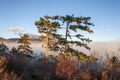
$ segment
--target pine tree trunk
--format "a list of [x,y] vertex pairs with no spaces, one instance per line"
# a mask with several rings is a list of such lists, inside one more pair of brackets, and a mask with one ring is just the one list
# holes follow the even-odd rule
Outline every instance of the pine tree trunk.
[[68,27],[69,23],[67,22],[66,30],[65,39],[66,40],[65,45],[65,52],[67,52],[68,45],[67,42],[68,31]]

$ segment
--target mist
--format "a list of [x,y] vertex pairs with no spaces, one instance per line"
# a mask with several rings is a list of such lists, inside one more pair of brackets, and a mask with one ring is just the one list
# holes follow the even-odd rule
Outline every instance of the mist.
[[[110,41],[106,42],[93,42],[88,44],[88,45],[91,49],[92,50],[88,50],[82,47],[77,47],[74,45],[70,46],[73,47],[75,48],[73,49],[78,49],[78,50],[83,52],[88,55],[93,54],[91,53],[96,52],[98,56],[102,56],[107,54],[107,53],[111,56],[115,55],[119,55],[120,57],[119,51],[120,53],[120,41]],[[45,53],[45,48],[41,48],[43,47],[41,46],[46,44],[43,42],[32,41],[30,47],[31,45],[32,49],[36,55],[39,55],[41,53]],[[8,47],[10,49],[13,47],[17,47],[18,45],[17,41],[13,42],[14,41],[8,41],[4,42]]]

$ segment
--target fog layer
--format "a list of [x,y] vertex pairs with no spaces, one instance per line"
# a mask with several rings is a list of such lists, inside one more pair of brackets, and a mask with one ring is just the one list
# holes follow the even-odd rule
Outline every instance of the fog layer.
[[[71,46],[74,47],[74,48],[84,52],[88,55],[94,52],[94,51],[99,55],[103,55],[107,53],[109,53],[111,55],[120,55],[119,52],[120,54],[120,41],[110,41],[108,42],[93,42],[88,44],[88,46],[92,49],[90,51],[85,49],[86,48],[79,47],[74,46],[76,45]],[[45,48],[41,48],[43,47],[41,46],[46,44],[43,42],[38,42],[32,41],[31,44],[32,49],[34,52],[34,53],[38,54],[42,52],[45,52]],[[17,47],[18,46],[17,42],[16,42],[6,41],[8,42],[3,42],[11,49],[13,47]]]

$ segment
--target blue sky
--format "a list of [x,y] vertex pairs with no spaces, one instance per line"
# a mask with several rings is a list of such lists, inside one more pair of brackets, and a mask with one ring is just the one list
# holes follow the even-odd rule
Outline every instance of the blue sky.
[[103,41],[116,40],[120,40],[119,33],[120,35],[120,8],[120,0],[0,0],[0,37],[9,38],[11,38],[20,37],[17,35],[18,31],[15,32],[17,33],[10,31],[10,30],[17,27],[18,28],[23,31],[21,31],[21,33],[25,33],[38,34],[36,26],[34,24],[35,21],[39,20],[39,18],[45,16],[46,14],[49,15],[64,15],[68,14],[70,15],[74,14],[76,16],[90,16],[91,18],[91,23],[92,21],[95,25],[95,26],[90,28],[96,32],[94,34],[82,33],[83,34],[87,37],[88,37],[94,41]]

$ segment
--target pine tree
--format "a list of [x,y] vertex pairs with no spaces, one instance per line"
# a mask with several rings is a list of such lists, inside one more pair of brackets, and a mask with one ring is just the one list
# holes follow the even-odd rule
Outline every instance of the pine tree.
[[10,51],[11,54],[14,55],[19,53],[19,50],[17,48],[13,47]]
[[[60,50],[64,52],[66,56],[67,55],[70,55],[67,53],[71,53],[69,54],[74,55],[80,57],[77,55],[81,54],[85,54],[84,53],[74,49],[74,48],[70,46],[71,44],[74,45],[81,47],[85,47],[86,49],[90,50],[90,47],[88,47],[87,43],[92,42],[90,41],[93,41],[88,38],[84,37],[85,36],[80,33],[83,31],[90,33],[93,33],[93,30],[90,29],[90,26],[94,26],[94,24],[90,22],[90,19],[92,18],[88,17],[82,17],[84,16],[78,17],[74,17],[74,15],[70,16],[72,15],[67,15],[65,16],[45,16],[44,18],[40,18],[40,20],[35,22],[35,25],[37,25],[45,27],[51,28],[51,30],[55,28],[56,32],[52,33],[50,30],[50,33],[52,36],[53,37],[48,39],[53,41],[54,42],[50,42],[49,46],[53,49],[51,50],[56,50],[54,51]],[[56,26],[49,24],[53,22],[52,21],[54,21],[58,24],[59,24],[59,27],[55,27],[58,25],[55,25]],[[62,30],[62,34],[61,34],[58,32],[56,31],[63,28],[65,30]],[[87,58],[86,54],[85,57]],[[74,35],[73,33],[74,31]]]
[[9,53],[9,48],[2,42],[0,45],[0,54]]
[[39,40],[44,40],[45,37],[46,39],[46,54],[45,55],[47,59],[48,56],[48,48],[51,48],[51,46],[53,39],[51,39],[50,35],[51,37],[51,35],[56,33],[58,28],[60,28],[60,24],[55,20],[53,20],[52,21],[51,16],[46,16],[48,15],[44,16],[43,18],[41,17],[39,21],[36,21],[35,24],[38,28],[38,32],[44,34],[43,36],[42,34],[40,38],[39,36]]
[[30,44],[32,43],[29,42],[30,40],[29,36],[27,34],[23,34],[23,36],[20,36],[22,37],[18,40],[18,44],[21,44],[18,46],[18,50],[19,50],[26,54],[30,54],[30,56],[33,52],[31,49]]
[[[84,53],[74,49],[74,48],[70,46],[71,44],[74,45],[81,47],[85,47],[86,49],[90,50],[90,47],[88,47],[87,43],[92,42],[90,41],[93,41],[88,38],[84,37],[85,36],[80,33],[83,31],[90,33],[93,33],[93,30],[90,29],[90,26],[94,26],[94,24],[90,22],[90,19],[92,18],[88,17],[81,17],[83,16],[79,17],[74,17],[74,15],[70,16],[72,15],[68,15],[64,16],[53,16],[55,17],[51,19],[55,19],[57,18],[65,30],[63,30],[63,33],[66,35],[58,34],[60,33],[56,34],[53,34],[55,38],[56,37],[58,40],[57,44],[56,42],[54,46],[61,45],[63,45],[65,50],[63,51],[65,51],[64,54],[65,52],[68,56],[68,53],[71,53],[71,55],[75,55],[79,57],[77,58],[80,58],[79,54],[80,55],[82,56],[82,54],[84,58],[87,58],[86,54],[85,56]],[[74,35],[73,33],[74,31]]]

